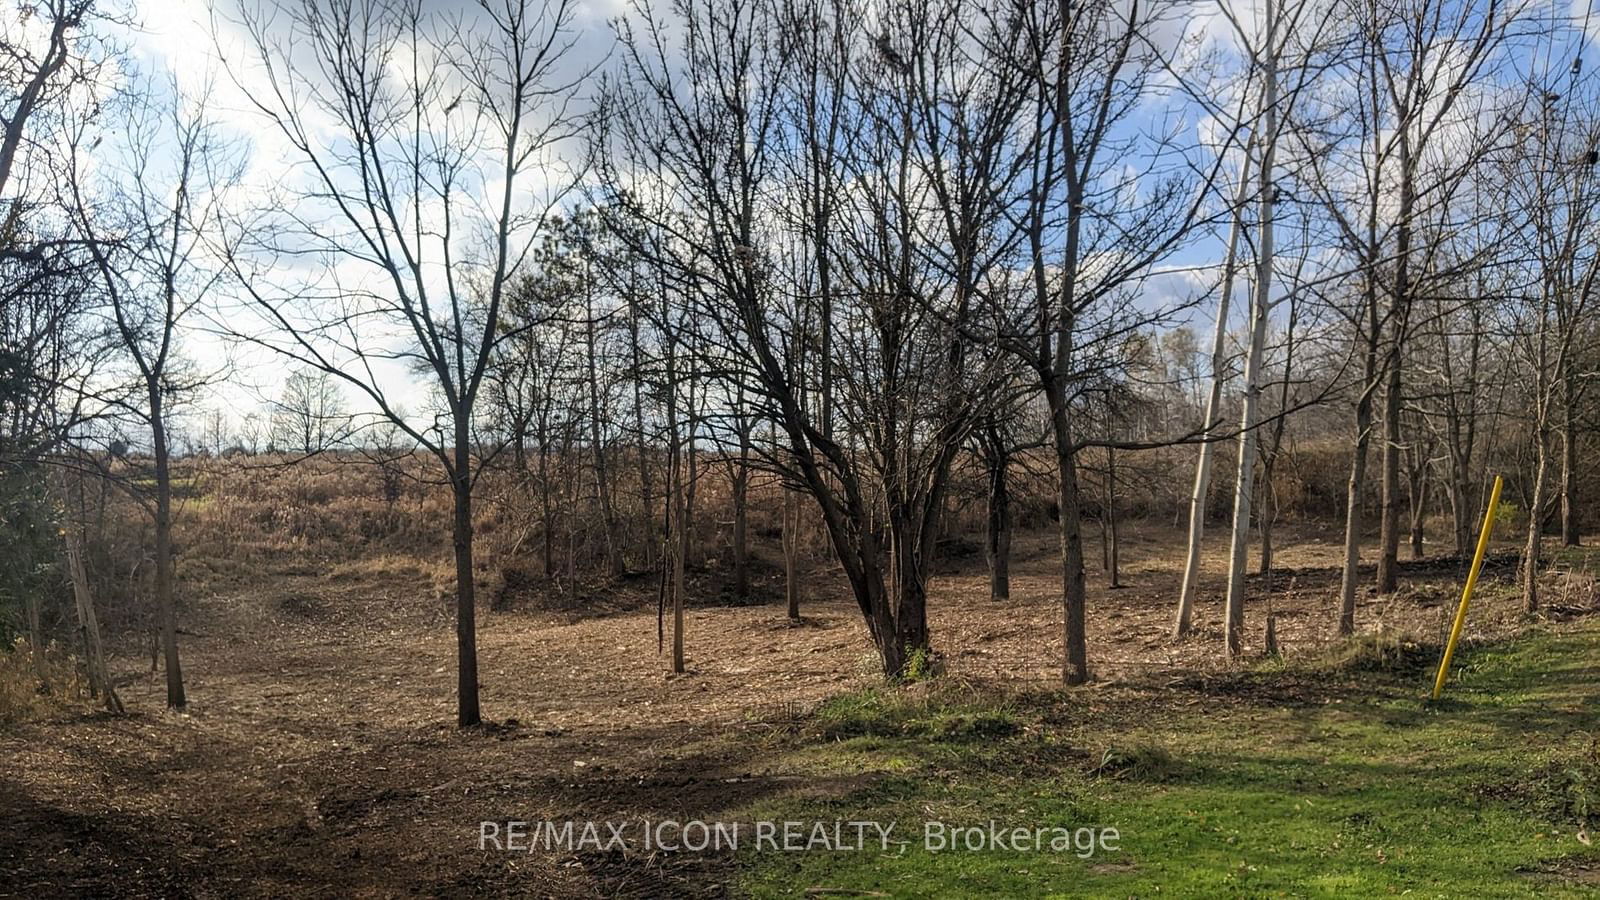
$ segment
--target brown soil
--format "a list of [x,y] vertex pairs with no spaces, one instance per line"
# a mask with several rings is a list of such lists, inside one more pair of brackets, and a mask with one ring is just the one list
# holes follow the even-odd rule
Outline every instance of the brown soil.
[[[0,731],[0,895],[43,896],[723,896],[728,890],[732,862],[717,854],[515,854],[477,849],[480,820],[713,819],[766,797],[796,792],[840,796],[856,785],[773,770],[765,761],[789,724],[821,699],[878,680],[860,616],[843,593],[808,598],[799,625],[786,621],[780,606],[694,608],[688,614],[689,674],[670,678],[658,653],[653,591],[647,608],[575,621],[571,614],[485,613],[480,635],[484,712],[495,724],[464,734],[453,727],[454,646],[449,617],[424,580],[399,577],[325,577],[300,571],[209,595],[187,612],[182,648],[191,706],[184,716],[163,712],[162,684],[141,653],[115,660],[127,717],[72,712]],[[1130,527],[1120,590],[1093,584],[1089,647],[1100,699],[1125,688],[1130,696],[1228,669],[1219,654],[1220,567],[1206,572],[1194,639],[1168,640],[1182,538],[1165,529]],[[991,603],[980,561],[935,582],[930,627],[950,673],[1010,687],[1046,686],[1056,678],[1061,647],[1058,581],[1051,573],[1053,541],[1043,534],[1020,538],[1011,601]],[[1280,572],[1248,607],[1249,640],[1258,644],[1269,604],[1286,652],[1310,652],[1331,639],[1337,537],[1303,534],[1279,551]],[[1361,596],[1360,624],[1437,638],[1454,603],[1459,565],[1451,560],[1418,564],[1394,597]],[[1513,628],[1519,617],[1508,591],[1490,586],[1473,612],[1469,636]],[[836,582],[824,569],[807,580],[810,586]],[[1504,562],[1490,568],[1491,580],[1511,575]]]

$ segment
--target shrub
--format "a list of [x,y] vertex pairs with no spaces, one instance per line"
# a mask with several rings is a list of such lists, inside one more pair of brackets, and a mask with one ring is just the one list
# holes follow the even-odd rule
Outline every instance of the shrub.
[[20,637],[0,650],[0,724],[37,718],[64,707],[83,703],[88,697],[88,688],[75,658],[53,645],[37,649]]

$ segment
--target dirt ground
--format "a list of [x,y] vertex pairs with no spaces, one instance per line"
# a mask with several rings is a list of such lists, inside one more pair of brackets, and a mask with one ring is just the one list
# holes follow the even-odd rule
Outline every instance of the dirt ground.
[[[451,621],[425,584],[403,579],[280,573],[206,596],[186,612],[181,647],[191,706],[184,716],[163,712],[163,684],[142,655],[114,660],[128,716],[69,713],[0,730],[0,896],[723,896],[732,876],[731,860],[714,854],[587,853],[581,856],[479,852],[480,820],[707,819],[775,794],[844,792],[852,787],[770,769],[761,750],[772,735],[823,698],[875,681],[874,660],[859,614],[825,569],[814,574],[801,625],[787,623],[780,606],[694,608],[688,618],[689,674],[669,678],[659,654],[654,607],[591,618],[532,612],[485,613],[479,630],[483,708],[492,726],[464,734],[453,728],[454,646]],[[1182,539],[1170,529],[1131,526],[1123,550],[1122,589],[1110,590],[1094,572],[1089,619],[1093,690],[1151,690],[1186,675],[1229,665],[1220,659],[1221,540],[1212,546],[1192,640],[1167,638],[1181,560],[1172,556]],[[1060,671],[1060,605],[1049,535],[1019,537],[1011,602],[992,603],[978,559],[936,581],[930,602],[934,643],[951,675],[1021,687],[1049,685]],[[1285,652],[1311,652],[1331,638],[1338,537],[1332,530],[1285,539],[1270,586],[1254,580],[1247,641],[1256,652],[1269,605]],[[1398,595],[1361,597],[1359,624],[1435,637],[1443,631],[1459,582],[1459,563],[1445,559],[1410,564]],[[1492,583],[1472,615],[1469,635],[1514,628],[1519,616],[1508,591],[1493,589],[1515,562],[1498,557],[1487,570]]]

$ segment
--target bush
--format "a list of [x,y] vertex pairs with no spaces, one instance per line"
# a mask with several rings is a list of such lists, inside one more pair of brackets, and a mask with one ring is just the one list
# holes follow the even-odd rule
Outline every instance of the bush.
[[45,648],[33,648],[24,638],[18,638],[0,651],[0,724],[37,718],[66,706],[82,703],[88,698],[88,688],[75,658],[53,645]]
[[1167,781],[1177,776],[1181,770],[1181,764],[1164,748],[1154,745],[1142,744],[1130,747],[1108,747],[1102,754],[1098,764],[1091,772],[1093,776],[1156,782]]
[[45,481],[35,466],[27,469],[0,469],[0,560],[4,561],[0,566],[0,644],[8,643],[27,629],[25,606],[30,597],[54,612],[65,597],[62,575],[58,567],[56,512],[44,487]]
[[1435,644],[1421,642],[1408,635],[1390,632],[1381,632],[1356,635],[1331,648],[1311,662],[1310,668],[1317,670],[1345,672],[1380,672],[1398,674],[1408,674],[1427,670],[1437,664],[1442,648]]

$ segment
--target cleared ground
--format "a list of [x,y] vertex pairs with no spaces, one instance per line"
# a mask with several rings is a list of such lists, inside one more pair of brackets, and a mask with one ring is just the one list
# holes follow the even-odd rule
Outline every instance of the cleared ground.
[[[478,851],[479,821],[510,819],[749,819],[757,809],[824,809],[830,819],[877,806],[892,765],[819,763],[809,749],[840,738],[827,727],[828,698],[860,696],[879,682],[859,615],[825,570],[814,573],[802,624],[789,624],[778,606],[693,608],[688,619],[689,674],[664,676],[654,607],[592,618],[526,611],[484,615],[480,637],[486,729],[460,734],[453,723],[453,636],[447,616],[425,582],[376,570],[341,574],[272,572],[206,596],[187,613],[182,644],[191,705],[187,716],[162,712],[162,685],[143,658],[121,657],[115,664],[130,715],[120,718],[75,712],[0,730],[0,894],[126,896],[712,896],[816,887],[803,863],[718,854],[605,853],[521,855]],[[978,560],[936,582],[931,605],[933,638],[946,663],[940,686],[976,697],[1029,696],[1023,731],[1072,751],[1040,763],[1078,777],[1094,768],[1107,732],[1085,733],[1084,718],[1119,709],[1101,728],[1208,710],[1231,711],[1231,728],[1278,727],[1256,714],[1261,693],[1225,687],[1240,669],[1219,659],[1220,570],[1207,571],[1195,638],[1175,643],[1167,638],[1180,561],[1161,552],[1178,544],[1173,531],[1130,528],[1120,591],[1093,584],[1089,647],[1097,683],[1073,692],[1052,691],[1062,643],[1049,536],[1024,537],[1010,603],[991,603]],[[1331,640],[1336,544],[1308,532],[1284,543],[1271,584],[1255,581],[1247,642],[1259,651],[1261,623],[1270,606],[1289,659],[1316,657]],[[1361,628],[1434,639],[1453,606],[1459,565],[1450,560],[1415,564],[1395,597],[1362,596]],[[1488,639],[1523,627],[1508,584],[1511,563],[1500,558],[1473,613],[1469,636]],[[1548,596],[1560,621],[1590,614],[1594,590],[1561,592],[1559,580]],[[1562,727],[1597,728],[1594,705],[1585,697]],[[1298,707],[1315,685],[1303,681],[1267,708]]]

